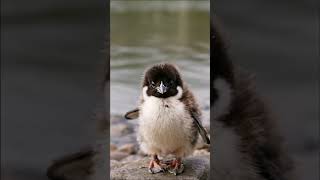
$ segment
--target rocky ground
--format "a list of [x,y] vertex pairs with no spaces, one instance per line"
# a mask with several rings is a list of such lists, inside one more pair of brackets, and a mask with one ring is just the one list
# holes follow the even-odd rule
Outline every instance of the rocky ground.
[[[111,141],[110,148],[111,170],[110,174],[112,179],[152,179],[167,178],[169,179],[174,177],[173,175],[166,173],[162,173],[159,175],[154,176],[150,176],[146,168],[148,164],[149,158],[146,154],[139,150],[138,144],[136,140],[136,136],[137,120],[131,120],[129,121],[120,116],[115,115],[111,117],[110,131]],[[177,177],[181,179],[207,179],[210,165],[210,153],[209,146],[203,142],[200,136],[193,155],[186,159],[185,160],[185,171],[182,175]],[[209,126],[205,127],[209,132]]]
[[208,179],[209,175],[210,161],[210,155],[194,155],[196,156],[189,157],[183,161],[185,169],[183,173],[179,175],[175,176],[173,174],[167,173],[150,174],[147,170],[146,164],[149,162],[149,158],[145,158],[134,160],[129,163],[116,161],[111,159],[111,179],[116,180],[133,180],[137,179],[141,180],[148,179],[148,180],[153,179],[174,179],[183,180],[187,179],[189,180]]

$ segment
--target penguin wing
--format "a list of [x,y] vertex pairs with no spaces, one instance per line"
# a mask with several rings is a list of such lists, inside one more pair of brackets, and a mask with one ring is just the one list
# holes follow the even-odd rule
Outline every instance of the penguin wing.
[[132,110],[127,112],[124,117],[129,120],[136,119],[139,117],[139,110],[140,109],[136,108]]
[[198,117],[195,112],[191,112],[191,115],[193,119],[197,126],[197,128],[201,136],[205,143],[210,144],[210,140],[208,136],[206,131],[200,122]]

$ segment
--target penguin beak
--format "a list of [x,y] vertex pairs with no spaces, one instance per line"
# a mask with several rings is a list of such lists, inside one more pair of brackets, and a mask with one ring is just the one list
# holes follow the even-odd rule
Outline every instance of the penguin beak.
[[157,92],[162,93],[160,94],[164,94],[167,90],[167,87],[164,85],[162,81],[161,82],[159,86],[159,87],[156,88]]

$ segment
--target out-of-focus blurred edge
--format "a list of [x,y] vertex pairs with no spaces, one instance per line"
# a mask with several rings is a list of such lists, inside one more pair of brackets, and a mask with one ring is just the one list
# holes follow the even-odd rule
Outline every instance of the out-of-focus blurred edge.
[[[96,161],[103,163],[102,167],[96,169],[96,177],[91,178],[98,179],[110,179],[110,158],[109,154],[110,148],[109,149],[110,143],[110,112],[110,0],[100,0],[104,3],[106,19],[105,26],[106,24],[105,35],[105,40],[103,52],[104,56],[104,61],[100,68],[101,76],[100,74],[101,79],[99,79],[99,91],[102,97],[101,106],[98,111],[97,121],[98,137],[98,145],[95,150],[99,155],[95,158],[100,158]],[[99,166],[102,164],[98,165]]]
[[[211,38],[212,34],[211,24],[210,26],[210,33],[209,31],[210,39],[210,56],[209,54],[210,60],[210,100],[212,97],[212,91],[213,85],[211,80],[212,74],[214,70],[213,68],[213,64],[211,60],[211,51],[212,46]],[[211,154],[210,159],[210,163],[209,180],[211,177],[211,172],[213,172],[213,163],[212,165],[213,159],[213,147],[211,144],[210,149],[210,154]],[[207,23],[212,23],[213,21],[213,4],[214,0],[210,0],[210,13],[209,11],[210,18],[210,22]],[[210,135],[211,141],[213,141],[212,137],[214,137],[213,134],[213,122],[212,124],[210,119]],[[213,113],[211,109],[211,99],[210,101],[210,118],[213,117]]]
[[[110,134],[109,136],[110,128],[110,89],[110,0],[99,0],[104,9],[103,15],[105,15],[102,23],[105,28],[104,39],[100,40],[103,42],[100,51],[102,59],[96,68],[97,72],[97,95],[99,99],[95,111],[95,115],[97,134],[97,141],[88,147],[85,147],[74,153],[65,155],[54,160],[47,169],[47,176],[53,180],[60,180],[79,179],[77,178],[85,179],[104,180],[110,178],[110,156],[109,158],[110,150]],[[87,169],[84,173],[83,169]]]
[[107,139],[106,152],[106,165],[107,163],[106,177],[110,177],[110,152],[109,153],[110,149],[109,147],[110,145],[110,134],[109,136],[110,128],[110,0],[106,0],[106,14],[107,18],[106,27],[106,46],[105,44],[106,50],[105,48],[106,55],[105,74],[104,88],[105,104],[105,116],[106,114],[105,122],[107,126],[105,127],[108,129]]
[[[317,55],[316,54],[317,60],[317,70],[316,74],[318,79],[317,84],[317,95],[316,99],[317,99],[316,103],[316,108],[318,112],[317,114],[318,124],[318,136],[320,140],[320,3],[318,2],[315,8],[316,33],[318,33],[315,35],[316,39],[316,45],[317,51],[316,49]],[[320,156],[318,156],[318,161],[320,164]],[[318,176],[320,173],[318,169],[318,171]],[[320,152],[318,152],[319,153],[320,155]]]
[[[316,54],[317,60],[317,73],[316,71],[317,79],[317,87],[316,85],[317,91],[317,96],[315,97],[317,101],[315,105],[318,110],[317,116],[319,116],[317,118],[319,122],[318,127],[318,136],[320,139],[320,7],[320,3],[318,3],[314,2],[315,6],[316,7],[309,9],[314,12],[314,21],[310,21],[316,23],[316,28],[315,32],[318,33],[315,35],[316,39],[316,45],[315,45],[317,49],[316,51],[317,55]],[[215,13],[214,2],[217,0],[210,0],[210,23],[216,24],[214,25],[220,24],[219,19]],[[210,161],[211,165],[210,168],[210,172],[213,172],[213,160],[214,156],[212,155],[210,157]],[[214,72],[213,64],[210,57],[210,77],[211,77],[213,70]],[[213,137],[213,130],[212,132],[213,127],[213,123],[210,123],[210,129],[211,129],[210,133],[210,137]],[[211,145],[210,152],[212,154],[213,154],[213,149]],[[210,80],[210,88],[212,91],[212,83]],[[212,44],[210,41],[210,52],[211,52]],[[210,117],[213,117],[212,112],[213,114],[212,110],[210,113]],[[218,30],[222,28],[224,28],[219,26],[218,25]],[[210,35],[211,37],[211,33],[212,29],[210,29]],[[318,160],[320,163],[320,156]],[[222,33],[224,32],[219,32]],[[210,55],[211,58],[211,53]]]

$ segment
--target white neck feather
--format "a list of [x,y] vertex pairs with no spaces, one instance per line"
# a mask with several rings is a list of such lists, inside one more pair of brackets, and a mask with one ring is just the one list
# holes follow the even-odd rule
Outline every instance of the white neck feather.
[[181,87],[179,86],[177,86],[177,89],[178,93],[173,97],[176,99],[180,99],[182,97],[183,91]]

